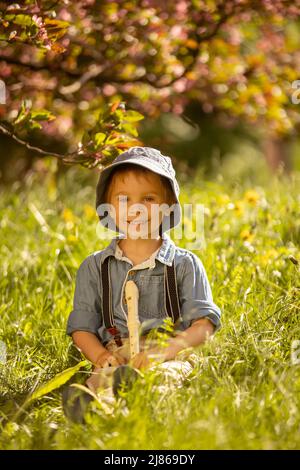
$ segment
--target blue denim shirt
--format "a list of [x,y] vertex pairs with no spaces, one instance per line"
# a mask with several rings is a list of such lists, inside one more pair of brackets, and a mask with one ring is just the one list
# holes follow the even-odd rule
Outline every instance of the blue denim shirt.
[[205,270],[201,261],[193,252],[176,246],[168,234],[162,233],[162,243],[155,255],[149,258],[150,263],[143,263],[134,266],[128,258],[117,256],[118,241],[123,235],[116,236],[105,249],[97,251],[86,257],[77,270],[73,307],[67,322],[67,334],[71,336],[72,332],[77,330],[86,331],[96,334],[104,346],[112,337],[105,327],[102,315],[102,290],[101,267],[105,258],[112,255],[111,266],[111,280],[113,309],[116,326],[119,330],[122,337],[128,337],[127,318],[127,306],[125,302],[125,282],[130,279],[135,282],[139,290],[138,311],[141,324],[141,335],[153,328],[159,327],[167,316],[164,287],[164,271],[165,265],[171,266],[175,257],[177,284],[178,292],[181,304],[181,321],[176,330],[185,330],[190,326],[193,320],[208,317],[215,326],[215,332],[221,328],[221,313],[219,308],[213,301],[211,289]]

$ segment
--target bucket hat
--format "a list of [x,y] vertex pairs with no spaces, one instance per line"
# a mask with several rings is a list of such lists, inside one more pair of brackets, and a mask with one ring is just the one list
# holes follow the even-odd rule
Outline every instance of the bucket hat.
[[169,181],[175,197],[175,202],[169,215],[164,215],[160,229],[161,233],[174,227],[180,223],[182,215],[179,200],[179,195],[180,191],[175,172],[172,163],[171,158],[162,154],[159,150],[151,147],[140,147],[136,146],[131,148],[117,156],[112,163],[102,170],[99,177],[96,188],[96,209],[101,224],[105,227],[115,231],[119,231],[115,224],[114,220],[110,216],[107,211],[100,209],[101,205],[107,203],[104,199],[106,188],[106,184],[113,169],[118,166],[129,163],[141,166],[150,170],[159,175],[166,177]]

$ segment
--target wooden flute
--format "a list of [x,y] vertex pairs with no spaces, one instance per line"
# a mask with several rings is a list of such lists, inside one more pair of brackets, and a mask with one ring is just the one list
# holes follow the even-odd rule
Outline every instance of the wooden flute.
[[140,323],[138,313],[138,305],[139,293],[138,288],[134,281],[130,280],[126,282],[125,289],[125,296],[128,308],[128,326],[129,334],[130,356],[131,359],[140,352],[139,335],[139,331]]

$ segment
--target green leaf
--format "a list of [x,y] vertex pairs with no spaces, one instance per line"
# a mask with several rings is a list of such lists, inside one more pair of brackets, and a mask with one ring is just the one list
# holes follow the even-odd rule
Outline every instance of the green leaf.
[[40,125],[38,122],[30,120],[26,120],[28,121],[25,121],[25,123],[23,123],[24,126],[27,130],[42,129],[41,123]]
[[31,16],[26,14],[6,14],[4,17],[4,19],[14,24],[17,24],[23,26],[31,26],[33,23]]
[[31,106],[31,101],[27,100],[23,100],[18,114],[16,118],[13,122],[14,125],[16,125],[24,121],[24,119],[28,118],[29,117],[29,113]]
[[115,131],[109,135],[106,141],[106,143],[111,145],[115,145],[119,143],[122,143],[127,138],[126,134],[123,134],[119,132],[115,132]]
[[96,145],[97,148],[103,143],[106,137],[106,134],[100,132],[95,134],[94,138]]
[[66,383],[78,370],[89,363],[89,361],[86,360],[79,362],[76,366],[69,368],[62,372],[58,374],[52,379],[47,383],[41,386],[26,399],[23,404],[18,410],[16,414],[12,417],[12,421],[16,421],[19,417],[25,410],[34,400],[38,399],[51,392],[62,385]]
[[131,122],[135,122],[144,119],[144,116],[138,112],[136,111],[130,110],[125,113],[124,120]]
[[51,392],[57,388],[64,384],[82,367],[88,364],[87,360],[83,361],[79,362],[76,366],[69,368],[58,374],[52,379],[47,383],[38,388],[28,399],[27,404]]
[[44,109],[37,111],[32,111],[31,114],[31,119],[35,121],[48,121],[52,120],[56,118],[51,112]]
[[45,21],[45,26],[46,24],[48,38],[51,38],[52,40],[56,40],[64,36],[66,33],[70,25],[68,22],[60,20],[46,18]]
[[47,29],[66,29],[70,26],[69,22],[61,20],[48,18],[45,18],[45,21],[44,21],[47,26]]
[[126,133],[131,135],[137,137],[138,135],[137,129],[131,124],[129,123],[123,123],[120,130],[124,130]]

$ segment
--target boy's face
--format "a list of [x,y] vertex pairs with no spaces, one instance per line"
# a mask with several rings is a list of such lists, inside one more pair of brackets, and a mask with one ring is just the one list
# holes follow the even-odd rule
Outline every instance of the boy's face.
[[159,176],[150,172],[145,175],[141,174],[137,174],[133,171],[129,171],[121,176],[117,173],[113,180],[108,203],[112,205],[114,210],[110,214],[119,230],[125,233],[126,238],[130,238],[134,239],[141,238],[157,238],[159,234],[159,227],[163,217],[164,213],[168,213],[168,202],[166,199],[166,189],[163,187]]

